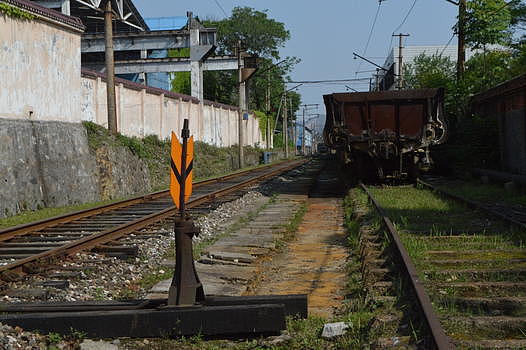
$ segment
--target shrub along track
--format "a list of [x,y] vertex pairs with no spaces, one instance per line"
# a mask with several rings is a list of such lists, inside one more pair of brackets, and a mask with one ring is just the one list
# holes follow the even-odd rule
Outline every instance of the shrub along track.
[[[0,259],[2,263],[0,267],[1,277],[7,281],[17,278],[17,273],[38,272],[45,263],[52,258],[73,254],[82,250],[94,249],[99,252],[110,254],[126,254],[130,247],[121,246],[117,241],[121,237],[174,215],[175,209],[168,191],[163,191],[99,207],[10,228],[0,231]],[[304,163],[304,160],[284,162],[203,181],[194,184],[194,190],[187,207],[195,213],[208,210],[212,204],[230,199],[243,188],[280,174]]]
[[[407,251],[409,263],[398,268],[400,272],[414,264],[415,271],[409,270],[413,292],[418,298],[421,310],[428,308],[425,319],[433,333],[434,342],[443,342],[442,348],[479,349],[514,349],[526,347],[526,250],[523,246],[524,228],[514,220],[507,220],[504,212],[495,213],[472,201],[466,201],[462,204],[444,198],[426,189],[409,186],[386,187],[367,188],[384,218],[384,225],[392,232],[399,232],[399,238],[387,235],[389,240]],[[385,262],[378,260],[384,269],[375,272],[394,275],[394,271],[385,267]],[[444,331],[452,342],[449,346],[447,338],[441,339],[439,334]],[[457,201],[463,200],[460,196],[450,197]],[[425,287],[417,293],[418,285]],[[403,255],[397,246],[396,254]],[[424,299],[430,299],[433,305],[427,303]],[[434,189],[430,184],[425,187]]]

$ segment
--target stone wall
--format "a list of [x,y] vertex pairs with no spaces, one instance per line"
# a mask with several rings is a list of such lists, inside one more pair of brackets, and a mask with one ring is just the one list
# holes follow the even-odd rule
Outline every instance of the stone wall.
[[58,122],[39,122],[33,121],[0,119],[0,217],[10,216],[25,210],[32,210],[44,207],[54,207],[110,199],[120,198],[150,191],[150,182],[148,168],[144,161],[135,156],[126,147],[102,147],[94,154],[90,152],[86,130],[82,124]]
[[100,195],[103,200],[130,196],[142,193],[150,192],[151,186],[150,175],[146,163],[133,154],[126,147],[112,147],[104,146],[96,150],[95,157],[96,157],[98,174]]
[[36,209],[40,207],[59,206],[98,200],[100,196],[97,180],[96,161],[89,151],[85,129],[82,125],[58,122],[42,122],[0,119],[0,216],[12,215],[26,209]]

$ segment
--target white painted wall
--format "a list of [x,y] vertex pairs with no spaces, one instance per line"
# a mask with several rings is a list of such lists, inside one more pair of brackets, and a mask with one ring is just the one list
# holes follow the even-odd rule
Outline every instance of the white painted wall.
[[[0,15],[0,118],[71,122],[91,121],[107,127],[106,83],[103,76],[97,73],[81,71],[81,42],[82,24],[76,23],[74,18],[58,14],[50,10],[41,15],[42,9],[30,7],[26,9],[38,16],[33,20],[22,20]],[[226,147],[238,144],[238,112],[236,107],[227,106],[133,83],[117,78],[116,95],[118,131],[125,135],[141,137],[152,135],[156,135],[163,139],[170,137],[172,130],[179,134],[182,127],[184,118],[189,118],[191,133],[196,140],[219,146]],[[249,120],[243,122],[245,130],[244,144],[253,146],[264,145],[257,118],[251,114]]]
[[43,18],[28,20],[12,18],[6,15],[0,15],[0,118],[66,121],[78,121],[80,113],[81,62],[80,39],[81,31],[47,21]]
[[[172,130],[179,135],[183,124],[183,119],[189,118],[191,132],[195,140],[222,147],[226,147],[238,144],[238,112],[236,107],[227,106],[206,101],[202,102],[189,96],[181,95],[117,79],[116,91],[117,109],[117,120],[118,131],[124,135],[142,137],[150,135],[156,135],[162,139],[169,138]],[[84,71],[81,82],[81,101],[80,120],[91,121],[103,126],[107,126],[107,118],[106,83],[98,73]],[[244,121],[245,133],[244,145],[265,147],[257,118],[251,113],[248,121]]]

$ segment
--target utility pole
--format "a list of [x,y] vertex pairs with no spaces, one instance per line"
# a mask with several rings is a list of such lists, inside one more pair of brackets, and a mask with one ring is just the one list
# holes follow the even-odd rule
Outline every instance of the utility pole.
[[288,134],[288,115],[287,110],[288,112],[287,103],[287,95],[285,92],[284,98],[283,119],[283,139],[285,151],[285,157],[287,158],[289,157]]
[[271,111],[270,110],[270,71],[268,71],[267,74],[267,79],[266,100],[266,112],[267,116],[266,121],[266,147],[267,151],[270,151],[271,141],[271,137],[270,126],[271,128],[270,115]]
[[458,45],[457,68],[457,80],[460,80],[462,77],[464,72],[465,56],[465,31],[466,9],[466,0],[459,0],[458,31]]
[[394,34],[391,36],[395,36],[399,37],[399,46],[398,67],[398,90],[402,90],[403,86],[403,37],[407,37],[411,35],[407,34],[404,34],[400,33],[398,34]]
[[[298,155],[297,154],[297,124],[295,120],[291,120],[291,125],[292,123],[293,130],[292,135],[293,133],[293,138],[294,156]],[[292,119],[292,116],[291,117]]]
[[304,105],[303,114],[302,127],[303,125],[302,138],[302,155],[304,156],[306,151],[305,142],[305,131],[306,133],[305,121],[306,105]]
[[113,27],[112,22],[113,18],[112,9],[112,4],[111,0],[107,0],[104,13],[105,15],[105,55],[107,79],[107,105],[108,129],[112,134],[116,134],[117,132],[116,104],[115,89],[115,71],[114,60],[113,37]]
[[243,121],[243,117],[244,113],[246,96],[245,82],[243,79],[243,73],[242,75],[243,65],[241,43],[242,42],[238,41],[237,49],[238,69],[239,98],[239,104],[238,127],[239,166],[240,169],[244,167],[244,155],[243,142],[244,138]]

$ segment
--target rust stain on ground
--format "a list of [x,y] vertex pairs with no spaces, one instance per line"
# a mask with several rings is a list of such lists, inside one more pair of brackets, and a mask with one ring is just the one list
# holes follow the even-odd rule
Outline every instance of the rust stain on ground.
[[336,309],[342,306],[346,281],[345,267],[348,254],[345,244],[346,235],[343,224],[343,204],[341,198],[310,198],[307,203],[307,211],[298,229],[295,240],[290,243],[286,249],[272,260],[271,267],[267,266],[266,271],[261,271],[264,276],[259,279],[259,286],[254,294],[308,294],[309,314],[330,318]]

